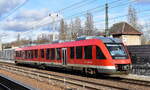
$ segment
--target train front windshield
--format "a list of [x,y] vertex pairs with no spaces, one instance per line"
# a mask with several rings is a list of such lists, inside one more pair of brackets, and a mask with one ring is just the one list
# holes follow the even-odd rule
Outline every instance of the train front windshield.
[[107,47],[113,59],[127,59],[128,57],[128,56],[123,45],[121,44],[106,44]]

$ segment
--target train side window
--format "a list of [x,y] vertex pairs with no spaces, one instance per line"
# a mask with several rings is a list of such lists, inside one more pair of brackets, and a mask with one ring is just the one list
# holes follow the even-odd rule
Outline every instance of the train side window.
[[22,52],[23,54],[22,58],[25,59],[25,51]]
[[55,58],[55,49],[53,47],[51,50],[51,59],[54,60]]
[[35,55],[34,53],[35,56],[33,57],[38,58],[38,50],[34,50]]
[[44,58],[44,49],[42,49],[40,50],[41,58]]
[[74,55],[75,57],[74,52],[74,47],[71,47],[70,50],[70,58],[73,59],[74,59]]
[[21,57],[21,50],[19,53],[19,57]]
[[46,49],[46,58],[47,60],[50,59],[50,49]]
[[33,50],[31,50],[31,58],[33,58]]
[[18,57],[18,51],[16,51],[16,57]]
[[31,58],[30,57],[30,54],[28,50],[27,52],[27,56],[28,54],[27,59]]
[[26,51],[26,59],[28,59],[28,51]]
[[96,47],[96,59],[106,59],[106,58],[101,50],[97,45]]
[[31,51],[28,51],[29,57],[30,60],[31,58]]
[[27,59],[27,51],[25,51],[25,59]]
[[60,53],[61,49],[59,48],[57,48],[56,51],[56,58],[57,60],[61,60],[61,51]]
[[85,46],[84,49],[84,59],[92,59],[92,46]]
[[77,47],[76,48],[76,58],[78,59],[82,59],[82,48],[83,47],[79,46]]

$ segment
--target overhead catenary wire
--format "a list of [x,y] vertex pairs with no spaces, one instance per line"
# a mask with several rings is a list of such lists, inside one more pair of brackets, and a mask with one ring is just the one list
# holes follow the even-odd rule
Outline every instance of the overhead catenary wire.
[[[85,3],[77,4],[74,6],[68,5],[71,6],[67,8],[67,7],[63,9],[56,12],[57,13],[62,12],[68,9],[74,10],[82,7],[86,5],[88,5],[93,3],[98,0],[93,0]],[[105,5],[97,5],[99,6],[97,6],[94,8],[87,10],[85,11],[90,11],[96,9],[101,8],[101,6],[103,7]],[[112,4],[123,0],[114,0],[116,1],[108,2],[108,4]],[[87,0],[87,1],[88,1],[89,0]]]
[[[70,7],[73,7],[76,6],[78,3],[80,6],[81,4],[79,4],[79,3],[82,3],[82,5],[84,0],[81,1],[70,5],[70,6],[66,7],[58,11],[61,11],[62,10],[62,11]],[[121,1],[121,0],[115,0],[116,1],[108,2],[109,4],[112,4]],[[31,26],[31,28],[30,29],[32,29],[32,27],[34,27],[34,26]],[[37,25],[40,25],[40,23],[37,24]],[[93,11],[93,12],[97,12],[97,11]],[[96,8],[93,8],[93,9],[96,9]],[[101,9],[101,10],[104,10],[104,9]],[[45,26],[46,24],[44,24]],[[89,9],[92,10],[92,9]],[[84,4],[86,4],[84,3]],[[90,0],[91,1],[91,0]],[[93,0],[92,0],[93,1]],[[98,8],[98,7],[97,8]],[[58,22],[58,21],[57,21]],[[47,23],[48,24],[48,23]]]
[[29,0],[25,0],[24,2],[16,7],[12,10],[6,15],[0,18],[0,21],[5,19],[12,15],[12,14],[25,5]]
[[[123,0],[114,0],[116,1],[108,2],[109,4],[113,4],[117,2],[118,2]],[[45,25],[50,24],[48,23],[44,24],[38,23],[39,24],[35,25],[39,27]],[[33,27],[36,28],[38,28],[34,26],[30,26],[32,27],[28,28],[28,30],[31,29],[32,32]],[[99,8],[98,7],[97,5],[97,7],[90,9],[91,10]],[[100,11],[98,10],[94,11],[93,12],[93,13],[96,12]],[[101,8],[101,10],[106,10],[103,8]],[[58,20],[55,22],[59,22],[61,20]],[[122,4],[124,5],[128,4],[127,2],[126,4]],[[63,10],[66,8],[62,9]],[[86,10],[85,12],[87,12]],[[41,25],[39,26],[37,25]],[[30,31],[28,31],[26,31],[28,32]],[[77,4],[77,3],[76,2],[76,4]],[[74,3],[74,5],[75,5],[75,4]],[[103,4],[103,6],[104,6],[104,5]],[[120,6],[121,6],[121,5],[120,4]],[[115,7],[114,6],[114,8],[115,8]]]
[[[57,11],[54,12],[59,13],[60,13],[68,9],[70,9],[76,6],[80,5],[84,3],[89,3],[89,1],[89,0],[84,0],[77,2],[70,5],[61,9]],[[96,0],[92,0],[92,1],[94,1]],[[90,1],[91,3],[91,0],[90,0]]]
[[[128,14],[124,14],[124,15],[117,16],[109,19],[109,21],[112,21],[113,20],[126,17]],[[150,9],[147,9],[139,11],[138,10],[137,14],[146,13],[144,12],[149,12],[150,10]],[[94,22],[94,25],[101,24],[105,24],[104,20],[102,20]],[[140,17],[143,19],[144,19],[145,15],[142,16],[144,17]],[[142,27],[145,27],[143,24]],[[113,23],[115,22],[111,23],[111,24],[115,24]],[[150,14],[146,15],[147,16],[150,16],[148,15]],[[123,21],[125,21],[124,19]],[[147,17],[147,18],[148,18],[149,17]],[[122,19],[120,19],[120,20],[121,20]],[[119,20],[117,20],[117,21],[118,21]]]
[[[93,13],[97,13],[100,12],[105,11],[105,8],[103,4],[103,7],[98,6],[94,8],[83,11],[72,15],[65,18],[66,19],[72,19],[76,17],[80,17],[86,15],[87,12]],[[109,7],[109,9],[117,8],[118,7],[127,5],[133,2],[136,2],[134,1],[131,1],[129,2],[118,5],[112,6]],[[112,2],[108,3],[111,4],[115,3],[115,1],[111,3]],[[122,0],[115,0],[119,2],[120,1]]]

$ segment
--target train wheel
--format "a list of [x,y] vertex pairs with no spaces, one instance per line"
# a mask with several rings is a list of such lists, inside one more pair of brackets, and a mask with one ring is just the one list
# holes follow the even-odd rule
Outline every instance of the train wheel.
[[43,65],[40,65],[39,68],[40,69],[44,70],[45,69],[47,68]]
[[89,70],[89,74],[93,75],[96,74],[96,70],[94,69],[89,69],[88,72]]
[[90,68],[84,68],[84,72],[88,74],[93,75],[97,73],[96,69]]

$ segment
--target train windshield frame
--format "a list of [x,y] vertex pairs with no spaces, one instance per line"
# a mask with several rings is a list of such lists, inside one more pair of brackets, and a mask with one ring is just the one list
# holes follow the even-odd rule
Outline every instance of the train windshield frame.
[[106,44],[106,46],[109,52],[113,59],[128,59],[129,58],[127,53],[124,47],[120,42],[120,44],[116,43],[118,44],[114,43],[116,44]]

